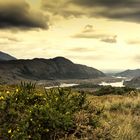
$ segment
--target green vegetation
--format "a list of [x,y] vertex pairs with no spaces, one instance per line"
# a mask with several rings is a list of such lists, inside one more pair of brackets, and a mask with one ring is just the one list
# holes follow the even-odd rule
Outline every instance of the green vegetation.
[[107,87],[103,87],[98,91],[98,95],[103,95],[101,96],[96,96],[92,94],[86,94],[82,92],[78,92],[67,88],[59,88],[48,90],[47,91],[43,88],[30,83],[22,83],[18,86],[0,86],[0,139],[5,140],[76,140],[80,139],[103,140],[140,140],[140,121],[139,117],[140,113],[140,97],[139,92],[132,89],[125,88],[121,89]]
[[35,85],[30,83],[29,84],[21,83],[22,84],[14,89],[9,90],[1,92],[0,97],[0,138],[5,140],[6,139],[14,139],[12,140],[27,139],[41,140],[52,139],[58,139],[63,138],[67,135],[75,135],[75,137],[81,137],[83,132],[79,132],[78,127],[79,129],[79,124],[76,123],[79,121],[77,113],[81,113],[83,112],[88,115],[86,123],[94,130],[99,124],[99,118],[101,113],[98,113],[98,117],[96,114],[97,110],[92,110],[90,115],[86,110],[88,110],[88,103],[86,100],[86,94],[73,93],[67,89],[53,89],[49,91],[42,90],[36,89]]
[[135,93],[136,89],[135,88],[125,87],[117,87],[107,86],[103,86],[98,89],[100,90],[97,90],[95,94],[99,96],[109,95],[113,94],[111,95],[125,95],[131,93],[133,90]]

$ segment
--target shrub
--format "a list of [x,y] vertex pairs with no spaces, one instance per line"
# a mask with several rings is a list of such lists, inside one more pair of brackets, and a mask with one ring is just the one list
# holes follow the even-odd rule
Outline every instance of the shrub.
[[97,92],[96,90],[96,95],[100,96],[107,95],[111,95],[109,94],[116,95],[128,95],[126,94],[133,92],[131,91],[136,91],[136,89],[135,88],[125,87],[116,87],[108,86],[105,86],[101,87]]
[[7,93],[4,92],[0,94],[0,139],[8,140],[10,139],[14,140],[25,139],[43,140],[50,139],[55,139],[63,137],[66,134],[72,133],[76,129],[76,125],[74,121],[74,114],[82,109],[86,108],[87,107],[86,98],[85,94],[73,93],[72,94],[71,90],[65,89],[54,89],[47,91],[42,91],[40,92],[36,90],[36,88],[35,84],[29,83],[21,83],[21,85],[17,87],[14,91],[10,92],[9,90]]

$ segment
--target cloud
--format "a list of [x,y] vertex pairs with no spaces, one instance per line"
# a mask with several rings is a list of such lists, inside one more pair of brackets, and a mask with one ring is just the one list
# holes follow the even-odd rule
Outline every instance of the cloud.
[[100,31],[93,29],[93,26],[91,25],[86,25],[83,30],[79,33],[71,37],[75,38],[79,38],[92,39],[98,39],[103,42],[110,43],[116,43],[117,41],[117,37],[118,36],[109,34],[102,32],[104,31]]
[[137,55],[133,58],[135,62],[140,62],[140,55]]
[[16,37],[12,36],[5,35],[1,35],[0,38],[1,40],[5,40],[6,42],[6,40],[12,42],[17,42],[22,41]]
[[43,10],[50,13],[54,16],[59,15],[65,18],[73,17],[77,17],[82,16],[86,13],[80,9],[82,8],[74,4],[72,4],[71,5],[70,0],[42,0],[42,6],[41,6]]
[[116,43],[117,41],[117,36],[115,35],[116,36],[112,36],[101,39],[101,41],[108,43]]
[[83,32],[83,33],[87,33],[92,32],[94,31],[93,27],[94,26],[89,24],[85,26]]
[[42,0],[42,5],[43,9],[44,9],[51,12],[55,15],[60,15],[65,17],[72,16],[72,15],[77,17],[78,16],[85,15],[91,17],[102,17],[120,20],[125,21],[129,21],[139,23],[140,21],[140,0],[58,0]]
[[76,52],[87,52],[94,51],[94,49],[87,48],[79,47],[74,47],[76,48],[68,49],[68,51],[74,52],[78,53]]
[[1,29],[18,28],[22,29],[39,28],[48,28],[47,21],[46,21],[47,19],[42,13],[31,10],[30,5],[28,3],[23,0],[13,0],[15,1],[7,0],[3,0],[5,1],[0,1],[0,27]]
[[68,1],[79,5],[80,5],[88,7],[99,6],[108,7],[112,6],[113,7],[117,7],[128,6],[126,7],[130,6],[134,6],[134,5],[139,3],[140,1],[138,0],[116,0],[118,1],[110,0],[72,0]]
[[127,41],[127,44],[133,45],[137,45],[140,44],[140,39],[136,39],[138,40],[131,40]]

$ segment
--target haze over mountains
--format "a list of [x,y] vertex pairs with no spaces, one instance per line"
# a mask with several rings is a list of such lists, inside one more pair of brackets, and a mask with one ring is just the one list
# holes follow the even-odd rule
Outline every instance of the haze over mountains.
[[[4,80],[8,81],[11,80],[20,80],[24,79],[35,80],[46,80],[65,79],[88,79],[102,77],[106,75],[102,72],[94,68],[88,67],[84,65],[76,64],[69,60],[63,57],[58,57],[51,59],[41,59],[37,58],[30,60],[15,60],[14,57],[11,57],[11,60],[7,61],[0,61],[0,75],[1,81]],[[5,58],[1,58],[1,60],[7,60],[6,56]]]

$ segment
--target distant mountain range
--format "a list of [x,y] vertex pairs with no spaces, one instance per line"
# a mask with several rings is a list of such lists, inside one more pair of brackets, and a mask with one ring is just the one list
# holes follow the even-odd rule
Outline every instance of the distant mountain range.
[[12,60],[16,60],[16,58],[10,55],[0,51],[0,62],[2,60],[3,62],[3,60],[7,61]]
[[120,73],[118,73],[114,76],[128,77],[139,77],[140,75],[140,69],[136,69],[134,70],[127,70]]
[[13,61],[14,57],[11,57],[12,60],[8,61],[0,61],[0,81],[10,81],[27,79],[32,80],[47,80],[66,79],[88,79],[100,77],[104,77],[105,75],[104,73],[94,68],[85,66],[85,65],[76,64],[69,60],[63,57],[58,57],[51,59],[41,59],[37,58],[30,60],[14,60]]

